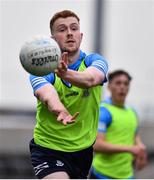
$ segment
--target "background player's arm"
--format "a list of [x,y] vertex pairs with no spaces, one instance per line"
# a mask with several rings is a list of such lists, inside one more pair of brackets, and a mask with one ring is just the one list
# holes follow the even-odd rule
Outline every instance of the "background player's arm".
[[136,134],[135,139],[135,144],[143,147],[143,149],[146,149],[145,145],[143,143],[139,134]]
[[95,144],[94,145],[94,150],[95,152],[110,153],[122,153],[127,152],[131,153],[135,155],[136,153],[137,155],[140,150],[140,148],[136,145],[132,146],[120,145],[114,144],[107,142],[106,143],[105,137],[105,133],[99,132],[98,133]]
[[54,87],[52,86],[54,85],[49,84],[45,84],[45,85],[41,87],[35,91],[35,96],[42,102],[47,106],[49,111],[55,113],[53,114],[57,115],[57,119],[58,121],[62,121],[62,122],[65,126],[67,123],[71,123],[75,121],[75,119],[78,114],[77,112],[74,116],[71,116],[67,110],[61,102],[57,93]]

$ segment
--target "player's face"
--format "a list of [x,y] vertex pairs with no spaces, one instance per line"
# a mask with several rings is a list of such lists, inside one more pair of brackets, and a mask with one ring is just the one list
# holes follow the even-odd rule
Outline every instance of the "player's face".
[[83,35],[80,31],[80,26],[78,20],[74,17],[69,17],[65,18],[59,18],[54,22],[53,27],[53,37],[58,43],[60,47],[62,52],[66,52],[70,53],[77,52],[79,51],[80,43],[81,45],[82,35]]
[[130,84],[129,80],[126,75],[120,75],[115,77],[114,77],[110,83],[109,86],[109,88],[111,92],[113,99],[114,99],[120,102],[124,102],[129,90],[129,86]]

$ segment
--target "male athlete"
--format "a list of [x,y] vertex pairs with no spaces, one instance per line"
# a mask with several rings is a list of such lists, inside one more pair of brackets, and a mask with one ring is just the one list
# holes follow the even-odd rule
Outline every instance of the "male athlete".
[[110,73],[108,77],[109,82],[108,86],[112,96],[101,103],[100,112],[100,118],[97,138],[94,147],[95,154],[91,171],[91,179],[132,179],[134,176],[133,172],[134,164],[137,169],[142,169],[146,164],[146,147],[142,142],[138,132],[138,119],[135,111],[130,107],[126,105],[126,99],[129,89],[130,85],[131,77],[126,71],[122,70],[117,70]]
[[34,129],[34,139],[31,140],[30,144],[31,158],[35,173],[38,178],[51,179],[57,179],[61,178],[66,179],[72,178],[77,179],[83,179],[87,177],[92,160],[93,151],[92,147],[96,137],[99,115],[99,106],[101,98],[102,88],[103,83],[106,81],[106,76],[108,69],[107,61],[99,54],[92,54],[88,55],[81,51],[80,46],[83,35],[80,31],[80,19],[73,11],[65,10],[55,14],[50,21],[51,38],[55,39],[59,45],[62,52],[62,56],[61,61],[58,67],[55,71],[55,73],[50,73],[49,75],[41,77],[30,75],[30,81],[33,88],[35,97],[38,99],[36,121],[36,125]]

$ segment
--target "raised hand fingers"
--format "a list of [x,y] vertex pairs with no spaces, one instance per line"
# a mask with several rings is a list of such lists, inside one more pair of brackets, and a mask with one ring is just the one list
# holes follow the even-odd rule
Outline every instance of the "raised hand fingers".
[[63,61],[61,61],[58,66],[57,69],[56,68],[54,72],[59,75],[65,73],[66,72],[68,67],[66,63]]
[[64,61],[61,61],[61,68],[63,71],[67,71],[68,66],[67,65]]
[[68,64],[68,53],[66,52],[65,51],[62,55],[62,61],[64,61],[67,66]]
[[60,113],[57,118],[57,121],[63,121],[64,117],[65,116],[61,113]]
[[57,69],[54,70],[54,71],[59,77],[63,77],[67,70],[68,66],[68,53],[66,52],[64,52],[61,57],[61,60],[57,68]]
[[75,120],[74,118],[73,120],[71,115],[67,116],[62,122],[64,125],[70,124],[75,122]]
[[79,114],[79,112],[77,112],[72,116],[72,120],[75,120]]

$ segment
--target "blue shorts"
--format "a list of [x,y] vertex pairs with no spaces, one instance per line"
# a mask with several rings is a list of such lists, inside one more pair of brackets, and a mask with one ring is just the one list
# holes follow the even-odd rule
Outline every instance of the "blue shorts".
[[90,173],[90,179],[107,179],[105,180],[115,179],[113,178],[112,178],[108,176],[102,175],[101,173],[101,175],[97,173],[96,172],[93,168],[91,168]]
[[30,147],[32,166],[33,164],[35,174],[37,177],[41,179],[46,176],[52,173],[57,172],[63,171],[67,173],[71,179],[86,179],[88,175],[91,165],[93,156],[93,150],[92,146],[86,149],[80,151],[74,152],[66,152],[54,150],[42,147],[42,146],[35,144],[34,140],[33,138],[30,142]]
[[[115,179],[117,178],[110,177],[103,174],[101,174],[95,171],[96,170],[92,167],[90,171],[90,179],[105,179],[108,180]],[[130,177],[126,179],[132,179],[133,180],[134,178],[135,177]],[[122,179],[124,179],[123,177]]]

